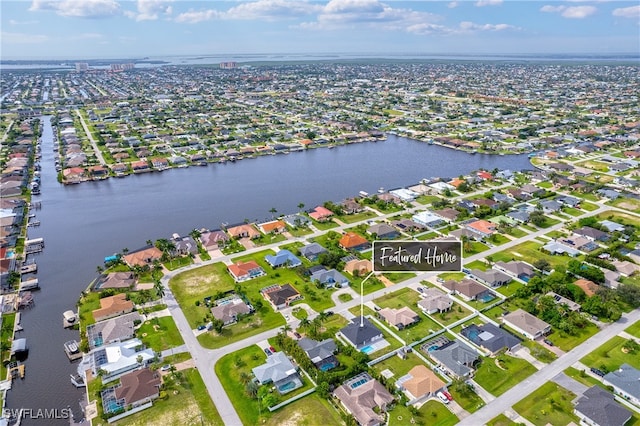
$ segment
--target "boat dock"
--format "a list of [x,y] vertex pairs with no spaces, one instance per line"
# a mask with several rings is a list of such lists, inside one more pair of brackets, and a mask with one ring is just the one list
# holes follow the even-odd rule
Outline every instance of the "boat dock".
[[20,273],[22,274],[35,273],[37,270],[37,265],[34,261],[33,263],[25,264],[22,265],[20,269]]
[[25,365],[23,364],[18,364],[17,362],[13,362],[9,364],[8,373],[9,371],[9,376],[13,379],[19,377],[24,380],[25,372]]
[[42,238],[36,238],[34,239],[26,240],[25,243],[25,250],[26,254],[30,254],[37,253],[41,252],[44,248],[44,239]]
[[63,312],[63,328],[71,328],[75,326],[78,322],[77,320],[78,318],[78,314],[70,310]]
[[35,289],[39,289],[39,283],[37,278],[33,278],[35,279],[32,279],[21,282],[19,288],[19,292],[31,290]]
[[79,350],[78,342],[74,340],[70,341],[68,341],[64,343],[64,349],[66,354],[70,361],[74,361],[82,358],[83,357],[83,353]]
[[20,312],[16,312],[14,326],[14,332],[15,332],[23,331],[23,328],[20,323],[21,323],[21,314]]

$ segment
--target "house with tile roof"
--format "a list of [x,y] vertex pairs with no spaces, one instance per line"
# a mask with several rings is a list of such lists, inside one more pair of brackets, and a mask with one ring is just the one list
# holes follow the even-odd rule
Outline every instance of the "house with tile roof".
[[239,224],[241,225],[232,226],[227,228],[227,231],[232,238],[248,238],[252,239],[259,238],[262,234],[251,224]]
[[309,260],[314,261],[318,258],[320,254],[327,252],[327,249],[323,247],[319,244],[314,242],[303,246],[299,248],[300,254]]
[[445,382],[441,379],[431,370],[424,365],[420,364],[415,366],[404,376],[403,376],[396,381],[396,385],[399,389],[403,390],[410,401],[421,401],[435,394],[446,386]]
[[251,307],[243,300],[239,297],[235,296],[234,298],[228,299],[210,309],[214,318],[223,322],[223,325],[229,325],[235,323],[240,315],[246,315],[252,312]]
[[340,247],[346,250],[351,251],[363,251],[370,248],[371,244],[363,237],[353,232],[347,232],[340,238],[339,243]]
[[96,322],[111,318],[117,316],[132,312],[134,308],[134,303],[126,299],[127,295],[124,293],[120,293],[112,296],[106,297],[100,299],[100,306],[101,307],[91,312]]
[[115,396],[117,401],[121,402],[123,407],[127,407],[130,409],[143,405],[159,397],[160,389],[162,381],[157,371],[152,371],[148,368],[144,368],[139,370],[128,373],[120,377],[120,386],[115,387]]
[[123,261],[130,267],[138,266],[142,266],[142,267],[153,264],[154,261],[161,259],[163,254],[161,250],[154,246],[152,246],[143,249],[128,253],[122,257]]
[[266,363],[252,369],[254,375],[259,384],[273,384],[280,394],[285,394],[303,386],[302,382],[296,367],[292,363],[284,352],[276,352],[271,355],[267,356]]
[[592,296],[598,291],[599,287],[597,284],[591,281],[586,279],[581,278],[575,281],[574,280],[574,284],[582,289],[585,293],[587,297],[591,297]]
[[127,314],[122,315],[97,322],[86,327],[86,334],[90,349],[91,349],[116,342],[125,341],[134,337],[136,325],[142,321],[142,317],[136,312],[132,312]]
[[427,314],[439,313],[449,311],[453,305],[453,301],[445,294],[441,291],[435,288],[427,288],[421,293],[422,298],[417,304],[420,309]]
[[466,229],[467,229],[478,234],[483,238],[489,237],[496,231],[497,225],[491,222],[482,219],[478,219],[468,223],[465,225]]
[[274,285],[261,289],[260,291],[263,296],[272,306],[276,311],[285,308],[295,301],[302,298],[301,294],[290,284],[283,285]]
[[286,225],[284,221],[280,220],[271,221],[258,224],[258,228],[262,233],[266,235],[271,234],[278,234],[286,231]]
[[311,218],[319,222],[324,222],[330,220],[330,219],[334,214],[332,211],[322,206],[317,206],[317,207],[308,213]]
[[127,289],[131,288],[135,285],[136,281],[135,277],[133,272],[128,271],[126,272],[117,272],[106,274],[101,274],[95,282],[92,289],[94,291],[100,291],[106,289]]
[[508,284],[513,279],[505,273],[495,269],[489,269],[485,271],[478,269],[472,269],[470,274],[476,279],[480,282],[493,288]]
[[353,276],[357,274],[358,276],[363,277],[367,274],[372,271],[372,263],[370,259],[353,259],[346,262],[344,267],[344,271],[352,275]]
[[419,320],[419,315],[406,306],[398,309],[390,308],[384,308],[378,311],[378,315],[382,318],[389,324],[398,330],[401,330],[412,325],[416,324]]
[[227,266],[228,271],[232,276],[236,282],[240,282],[266,275],[265,271],[263,269],[257,262],[252,260],[245,262],[240,262],[232,264]]
[[471,279],[465,278],[460,281],[450,280],[444,282],[443,286],[452,292],[461,295],[464,299],[468,301],[475,300],[482,296],[487,294],[491,294],[491,291],[486,287],[475,281]]
[[535,268],[527,263],[522,261],[513,261],[505,262],[499,261],[494,264],[494,268],[505,273],[513,278],[516,278],[521,280],[527,282],[535,275]]
[[326,288],[341,288],[349,286],[349,280],[337,270],[333,269],[328,270],[324,269],[322,270],[318,270],[311,274],[310,279],[313,282],[317,282],[321,284]]
[[362,373],[352,378],[347,381],[333,392],[333,396],[339,400],[341,404],[347,412],[354,416],[359,425],[364,426],[376,426],[385,424],[385,417],[383,413],[386,411],[387,406],[393,402],[394,398],[381,383],[374,379],[366,373]]

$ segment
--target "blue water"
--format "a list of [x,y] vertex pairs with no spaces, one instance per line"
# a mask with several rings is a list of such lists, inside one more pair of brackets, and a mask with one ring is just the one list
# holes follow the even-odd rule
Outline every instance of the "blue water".
[[468,332],[468,336],[471,341],[475,341],[477,338],[479,334],[480,333],[476,330],[471,330]]
[[495,297],[489,294],[487,294],[480,297],[480,300],[485,303],[489,302],[495,298]]
[[116,400],[108,400],[102,402],[106,405],[104,405],[104,412],[106,413],[110,413],[115,412],[123,408]]
[[296,383],[292,381],[286,383],[285,384],[278,387],[279,391],[282,392],[294,389],[296,385]]
[[336,365],[334,362],[330,362],[330,363],[323,364],[320,368],[321,371],[327,371],[336,367]]
[[429,352],[434,351],[438,349],[438,346],[436,345],[432,346],[428,349]]
[[369,353],[373,352],[374,348],[371,346],[370,345],[363,347],[360,351],[366,354],[370,354]]

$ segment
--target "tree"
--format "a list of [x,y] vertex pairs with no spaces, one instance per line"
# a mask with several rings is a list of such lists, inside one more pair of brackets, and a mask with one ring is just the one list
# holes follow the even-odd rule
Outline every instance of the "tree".
[[533,264],[533,266],[537,269],[541,271],[548,271],[552,268],[551,267],[550,263],[545,259],[541,258],[536,260]]
[[248,396],[253,399],[255,399],[256,398],[258,394],[259,388],[258,384],[252,380],[248,382],[247,382],[245,386],[245,391]]
[[165,290],[163,285],[160,280],[155,280],[154,283],[154,290],[155,290],[157,295],[161,298],[165,296]]
[[305,206],[306,205],[302,202],[300,202],[297,206],[300,212],[301,210],[302,212],[302,210]]
[[535,225],[536,226],[541,227],[545,225],[546,221],[546,217],[545,217],[543,212],[539,210],[535,210],[529,214],[529,221]]
[[275,218],[275,213],[277,213],[277,209],[274,207],[272,207],[269,211],[272,215],[272,219]]

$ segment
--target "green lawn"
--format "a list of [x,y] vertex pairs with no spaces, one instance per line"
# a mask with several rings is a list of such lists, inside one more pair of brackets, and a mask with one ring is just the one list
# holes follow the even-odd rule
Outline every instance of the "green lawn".
[[426,232],[428,233],[424,233],[416,237],[417,240],[422,241],[430,240],[435,238],[439,236],[439,234],[435,232]]
[[314,227],[315,227],[319,230],[324,231],[322,230],[327,230],[338,227],[339,225],[331,220],[320,222],[314,220],[313,223],[312,221]]
[[178,380],[173,382],[167,390],[167,398],[155,400],[152,408],[137,413],[117,422],[117,425],[138,426],[191,425],[195,426],[212,425],[224,425],[210,397],[198,370],[192,368],[178,372]]
[[480,242],[474,242],[476,241],[465,244],[463,244],[463,256],[469,256],[483,252],[489,249],[490,248],[486,245]]
[[[15,313],[7,313],[2,315],[1,319],[0,338],[0,347],[6,347],[8,350],[0,350],[0,360],[4,361],[10,358],[10,354],[12,339],[14,333]],[[4,380],[7,376],[7,369],[4,362],[0,363],[0,380]]]
[[93,311],[100,308],[100,300],[99,293],[95,292],[85,292],[85,294],[80,298],[79,303],[79,320],[81,327],[85,328],[89,325],[95,323],[95,320],[92,314]]
[[581,209],[589,212],[592,211],[596,210],[600,207],[596,204],[584,201],[580,204]]
[[596,217],[600,220],[608,219],[624,225],[632,225],[637,227],[640,226],[640,218],[630,214],[616,211],[607,211],[599,214]]
[[465,264],[466,269],[478,269],[484,271],[491,269],[491,266],[481,260],[475,260],[475,261]]
[[390,370],[395,375],[390,379],[394,382],[401,377],[405,375],[414,367],[418,365],[425,365],[423,361],[414,354],[410,352],[404,360],[396,356],[391,357],[373,366],[380,373],[386,369]]
[[629,197],[621,197],[616,200],[607,202],[607,204],[612,205],[616,207],[631,211],[636,213],[640,213],[640,201]]
[[572,367],[570,367],[563,371],[568,376],[585,385],[586,386],[591,387],[595,385],[606,389],[606,386],[602,382],[602,381],[597,379],[592,376],[581,370],[578,370]]
[[633,325],[629,326],[625,331],[634,336],[640,338],[640,321],[636,321]]
[[[547,260],[553,269],[559,266],[565,266],[569,258],[568,256],[558,256],[550,255],[541,251],[540,248],[544,245],[531,241],[527,241],[511,248],[507,251],[494,254],[491,256],[494,261],[501,261],[521,260],[531,264],[535,263],[536,260],[541,259]],[[520,256],[515,255],[520,253]]]
[[569,351],[595,334],[599,331],[596,325],[588,321],[588,324],[585,328],[577,330],[577,334],[572,336],[560,331],[553,329],[551,334],[548,337],[554,344],[564,351]]
[[[501,286],[496,289],[496,291],[505,296],[508,297],[512,296],[518,289],[524,286],[524,284],[514,280],[507,284],[508,285]],[[493,301],[489,303],[493,303],[495,301]]]
[[145,346],[151,348],[156,352],[160,352],[164,350],[182,345],[184,342],[171,316],[165,316],[148,320],[144,322],[136,332],[136,336],[141,339]]
[[522,345],[528,348],[532,356],[533,356],[538,360],[542,362],[547,364],[553,362],[557,357],[554,353],[549,350],[536,341],[527,340],[522,341]]
[[504,414],[500,414],[489,422],[488,421],[487,426],[515,426],[518,424],[507,418]]
[[448,390],[451,394],[456,402],[464,409],[470,413],[472,413],[483,407],[485,403],[480,396],[475,393],[475,391],[469,390],[465,391],[462,393],[458,391],[455,382],[453,386],[449,386]]
[[434,201],[438,201],[442,199],[442,198],[437,196],[431,195],[422,195],[418,197],[414,200],[420,204],[425,205],[433,203]]
[[640,357],[638,353],[624,353],[622,349],[627,339],[617,336],[604,343],[588,355],[581,359],[582,363],[590,367],[598,368],[604,371],[612,371],[618,368],[623,364],[626,363],[637,369],[640,369]]
[[338,295],[338,297],[339,301],[345,303],[350,301],[353,300],[353,296],[352,295],[347,293],[345,293]]
[[[537,371],[533,366],[526,361],[521,359],[502,354],[495,358],[482,358],[481,364],[476,373],[475,381],[486,390],[496,396],[499,396]],[[500,364],[502,368],[496,366],[497,360],[501,360]]]
[[435,400],[428,400],[419,410],[417,416],[412,416],[407,407],[401,404],[397,404],[394,409],[389,412],[388,426],[403,426],[411,424],[411,418],[413,418],[416,425],[441,426],[452,426],[459,422],[457,417],[447,409],[445,405]]
[[359,213],[348,215],[337,216],[337,219],[347,224],[358,222],[378,216],[375,213],[369,210],[364,211]]
[[545,181],[544,182],[540,182],[535,186],[541,187],[539,188],[549,189],[553,187],[553,183],[549,181]]
[[517,226],[512,228],[511,228],[508,233],[510,235],[516,238],[521,238],[527,235],[527,233],[518,227]]
[[493,236],[489,238],[489,241],[493,243],[495,245],[501,245],[511,241],[510,239],[502,235],[496,233],[496,234],[491,235]]
[[327,400],[321,398],[315,393],[289,404],[282,408],[271,414],[271,418],[268,419],[265,424],[269,426],[277,426],[292,423],[296,425],[315,426],[341,424],[342,420],[338,412]]
[[514,410],[522,416],[537,426],[544,426],[548,424],[555,425],[566,425],[572,422],[578,424],[580,419],[573,412],[573,406],[571,402],[576,395],[552,382],[548,382],[543,385],[537,390],[513,406]]
[[413,278],[417,275],[414,273],[383,273],[384,276],[395,284],[402,282],[411,278]]
[[570,195],[587,200],[591,201],[596,202],[599,200],[598,196],[590,192],[586,193],[584,192],[572,191],[571,190]]
[[563,212],[575,217],[580,216],[584,213],[578,209],[566,207],[564,209],[563,207]]
[[432,317],[437,321],[445,325],[449,325],[469,316],[472,312],[460,304],[454,302],[451,308],[448,312],[438,313],[432,314]]

